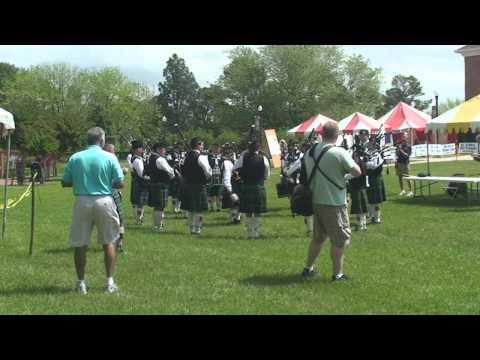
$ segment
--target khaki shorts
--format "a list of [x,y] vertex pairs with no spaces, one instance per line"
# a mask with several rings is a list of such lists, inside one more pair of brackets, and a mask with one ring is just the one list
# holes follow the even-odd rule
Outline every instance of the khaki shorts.
[[334,245],[338,247],[343,247],[350,243],[351,235],[351,231],[349,221],[348,211],[346,206],[335,206],[314,204],[314,239],[319,242],[324,242],[328,237]]
[[398,161],[395,165],[396,172],[397,176],[409,175],[410,167],[409,163],[398,163]]
[[112,243],[118,239],[120,232],[120,222],[113,196],[77,196],[73,209],[72,223],[70,228],[69,245],[72,247],[81,247],[90,245],[91,234],[94,226],[97,228],[97,239],[100,244],[105,245]]

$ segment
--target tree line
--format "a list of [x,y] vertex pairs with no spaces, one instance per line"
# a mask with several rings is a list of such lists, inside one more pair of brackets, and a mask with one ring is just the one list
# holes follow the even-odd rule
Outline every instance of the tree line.
[[[413,76],[396,75],[386,93],[381,93],[382,69],[372,67],[369,60],[359,55],[346,56],[341,46],[299,45],[268,45],[257,50],[239,45],[228,53],[228,62],[217,81],[207,87],[200,87],[184,60],[175,54],[168,59],[156,94],[145,85],[130,80],[117,68],[83,69],[67,64],[52,64],[18,68],[12,64],[0,63],[0,106],[14,113],[17,128],[13,135],[14,147],[29,153],[70,153],[84,146],[85,131],[92,126],[102,126],[110,136],[109,141],[126,150],[129,140],[134,138],[149,141],[165,140],[170,143],[182,141],[175,130],[175,123],[182,129],[187,138],[196,134],[204,137],[207,143],[245,140],[255,117],[260,114],[263,128],[275,128],[282,137],[285,130],[314,115],[320,113],[338,120],[358,111],[377,118],[393,108],[399,101],[414,102],[418,109],[427,110],[431,102],[422,100],[423,92],[420,82]],[[262,105],[263,111],[258,114],[258,105]]]

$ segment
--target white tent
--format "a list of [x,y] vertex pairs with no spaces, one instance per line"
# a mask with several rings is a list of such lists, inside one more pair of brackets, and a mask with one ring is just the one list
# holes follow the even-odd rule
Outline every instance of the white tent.
[[2,234],[2,239],[4,239],[5,232],[6,226],[6,221],[7,207],[6,209],[7,201],[7,192],[9,172],[10,157],[11,137],[11,133],[15,128],[14,118],[12,114],[5,110],[0,107],[0,124],[2,132],[2,136],[8,135],[7,146],[7,159],[6,164],[7,164],[5,177],[4,192],[4,206],[3,211]]

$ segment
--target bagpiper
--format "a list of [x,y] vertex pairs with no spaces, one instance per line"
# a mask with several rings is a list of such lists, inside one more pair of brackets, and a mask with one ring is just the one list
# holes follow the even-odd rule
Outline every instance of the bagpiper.
[[214,143],[208,157],[209,164],[212,170],[212,174],[209,185],[208,191],[209,199],[208,199],[210,211],[215,211],[220,212],[222,203],[221,201],[221,197],[223,189],[223,184],[222,180],[224,161],[222,157],[220,145]]
[[381,224],[381,203],[386,202],[386,194],[384,181],[382,173],[384,160],[381,152],[380,151],[380,145],[375,141],[375,137],[372,136],[367,146],[369,152],[373,154],[370,159],[366,164],[366,171],[368,178],[369,186],[367,189],[367,195],[369,206],[369,215],[372,224]]
[[239,198],[240,188],[240,180],[238,172],[233,172],[234,163],[233,156],[233,151],[228,148],[224,148],[223,157],[223,185],[222,204],[222,208],[226,209],[230,209],[230,222],[233,224],[241,224],[240,202]]
[[169,190],[169,194],[172,198],[173,208],[174,213],[177,214],[181,213],[180,206],[179,191],[182,178],[181,172],[181,168],[183,164],[183,159],[181,150],[178,144],[175,144],[171,152],[167,154],[167,160],[170,166],[174,169],[175,175],[174,179],[170,183]]
[[148,205],[154,209],[153,214],[153,230],[157,232],[165,232],[164,220],[164,210],[168,203],[169,189],[170,184],[175,175],[174,169],[169,165],[166,156],[166,148],[164,144],[160,143],[156,143],[153,147],[153,151],[150,155],[148,163],[148,173],[150,177],[150,188],[148,201]]
[[261,214],[267,212],[266,201],[267,203],[266,192],[264,182],[270,175],[270,167],[269,162],[265,155],[260,150],[260,143],[256,140],[249,142],[248,150],[243,152],[235,164],[233,170],[239,170],[239,174],[242,181],[240,196],[240,212],[245,213],[247,218],[246,225],[249,238],[259,238],[261,234]]
[[134,216],[137,225],[142,225],[144,220],[144,206],[148,203],[149,185],[149,178],[147,174],[145,174],[146,165],[143,157],[145,151],[142,143],[135,141],[132,144],[133,154],[130,161],[132,169],[131,174],[132,174],[131,191],[130,200],[133,208]]
[[208,211],[207,183],[212,175],[212,170],[208,162],[208,157],[202,153],[204,148],[204,144],[202,140],[198,138],[193,138],[190,143],[191,149],[186,156],[183,168],[183,180],[181,192],[181,209],[188,212],[188,222],[190,226],[190,233],[193,235],[201,234],[203,222],[202,212]]

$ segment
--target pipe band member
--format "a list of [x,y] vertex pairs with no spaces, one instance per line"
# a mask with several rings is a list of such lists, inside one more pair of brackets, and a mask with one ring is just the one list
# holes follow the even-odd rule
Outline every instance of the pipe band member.
[[260,214],[267,212],[266,202],[267,200],[264,182],[270,175],[270,169],[269,162],[263,153],[259,151],[260,146],[259,142],[255,140],[250,143],[247,151],[243,152],[235,164],[233,170],[239,170],[239,174],[242,181],[240,199],[240,212],[246,214],[247,218],[247,230],[249,238],[259,238],[261,231],[261,223]]
[[186,156],[183,168],[183,173],[184,181],[182,185],[181,196],[181,209],[188,212],[188,216],[191,235],[197,235],[201,234],[203,220],[202,213],[208,210],[207,184],[212,175],[212,170],[208,162],[207,156],[202,154],[204,148],[204,144],[202,140],[198,138],[193,138],[190,143],[191,149]]
[[146,165],[143,157],[145,152],[144,145],[139,142],[134,142],[132,145],[133,154],[131,158],[132,176],[131,191],[130,199],[133,209],[134,217],[137,225],[142,225],[144,220],[144,206],[148,203],[149,185],[149,177],[145,171]]
[[169,189],[170,183],[175,176],[174,170],[168,163],[166,156],[166,146],[160,142],[153,145],[153,150],[149,158],[148,165],[148,171],[150,178],[150,186],[149,191],[148,206],[153,208],[153,230],[157,232],[165,232],[165,227],[163,222],[164,216],[164,211],[168,203]]

